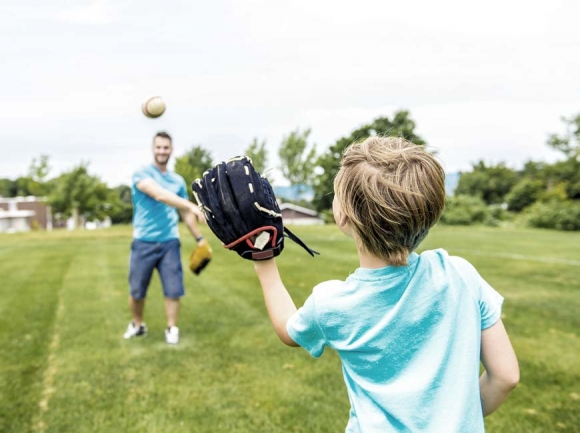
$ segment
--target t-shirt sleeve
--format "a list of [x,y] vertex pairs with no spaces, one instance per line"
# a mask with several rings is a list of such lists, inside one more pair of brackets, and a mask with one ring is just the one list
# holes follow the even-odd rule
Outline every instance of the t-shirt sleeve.
[[177,195],[184,199],[188,200],[189,198],[185,181],[182,177],[181,182],[181,186],[179,190]]
[[500,319],[501,315],[502,306],[504,298],[485,281],[479,274],[478,277],[480,284],[480,293],[479,304],[481,315],[481,329],[484,330],[492,326]]
[[142,180],[148,178],[152,177],[148,174],[146,169],[140,169],[133,174],[132,179],[132,184],[135,185]]
[[462,258],[454,256],[450,256],[451,261],[462,276],[463,280],[474,297],[478,304],[481,318],[481,330],[485,330],[493,325],[500,319],[501,315],[502,306],[504,299],[490,284],[485,281],[472,264],[466,260]]
[[312,294],[306,301],[303,306],[296,311],[289,319],[286,325],[287,332],[294,341],[309,352],[312,356],[317,358],[321,356],[324,350],[326,344],[326,340],[322,330],[318,323],[315,302]]

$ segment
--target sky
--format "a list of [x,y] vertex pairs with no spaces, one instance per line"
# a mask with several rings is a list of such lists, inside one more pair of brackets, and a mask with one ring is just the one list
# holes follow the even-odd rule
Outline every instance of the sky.
[[[153,1],[149,0],[33,1],[4,3],[0,6],[0,122],[1,140],[0,178],[16,178],[27,174],[32,159],[48,154],[52,177],[88,161],[90,172],[111,186],[130,184],[132,172],[151,161],[151,139],[158,130],[166,130],[174,137],[174,155],[178,157],[197,144],[210,151],[215,163],[243,153],[255,137],[267,143],[274,184],[286,184],[279,173],[277,153],[281,142],[292,130],[311,128],[310,142],[320,154],[341,137],[380,116],[392,117],[397,110],[408,109],[419,133],[436,152],[448,172],[468,171],[479,159],[491,164],[502,162],[517,170],[528,160],[552,162],[562,157],[546,145],[548,134],[566,132],[561,118],[580,114],[580,2],[573,0],[468,2],[457,0],[358,1],[193,0]],[[141,112],[142,101],[159,94],[168,105],[164,116],[148,120]]]

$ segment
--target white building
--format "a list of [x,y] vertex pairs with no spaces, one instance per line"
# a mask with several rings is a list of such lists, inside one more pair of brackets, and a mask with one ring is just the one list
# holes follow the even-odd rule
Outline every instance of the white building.
[[14,197],[8,198],[0,197],[0,232],[5,232],[10,233],[14,232],[29,231],[33,228],[50,230],[52,227],[52,221],[49,207],[45,205],[42,198],[28,196],[30,197]]
[[323,225],[324,221],[316,211],[299,206],[289,203],[283,203],[279,205],[281,212],[284,225]]

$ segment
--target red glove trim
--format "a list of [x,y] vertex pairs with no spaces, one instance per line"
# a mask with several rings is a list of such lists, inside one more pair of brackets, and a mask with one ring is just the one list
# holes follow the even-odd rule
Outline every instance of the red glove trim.
[[231,243],[227,245],[224,245],[225,248],[230,249],[240,243],[244,241],[253,249],[255,249],[255,247],[249,238],[260,233],[268,230],[273,231],[273,235],[271,241],[271,246],[276,247],[277,231],[276,227],[272,226],[265,226],[260,228],[259,228],[252,231],[242,237]]

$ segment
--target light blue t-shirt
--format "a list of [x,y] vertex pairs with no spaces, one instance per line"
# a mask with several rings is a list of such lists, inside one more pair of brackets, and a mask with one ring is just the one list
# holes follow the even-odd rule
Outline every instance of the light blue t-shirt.
[[287,330],[292,339],[316,357],[321,356],[326,345],[339,353],[351,407],[347,432],[424,432],[465,433],[484,432],[484,427],[479,387],[481,331],[495,324],[500,317],[503,298],[482,278],[471,264],[462,258],[449,256],[445,249],[410,254],[408,266],[373,269],[359,268],[344,281],[327,281],[316,286],[304,305],[288,321]]
[[153,163],[142,168],[133,174],[132,183],[133,221],[133,238],[148,242],[165,242],[170,240],[179,238],[178,226],[179,216],[176,209],[154,199],[137,189],[136,184],[143,179],[150,178],[162,187],[183,198],[188,199],[185,181],[182,177],[170,170],[163,174]]

